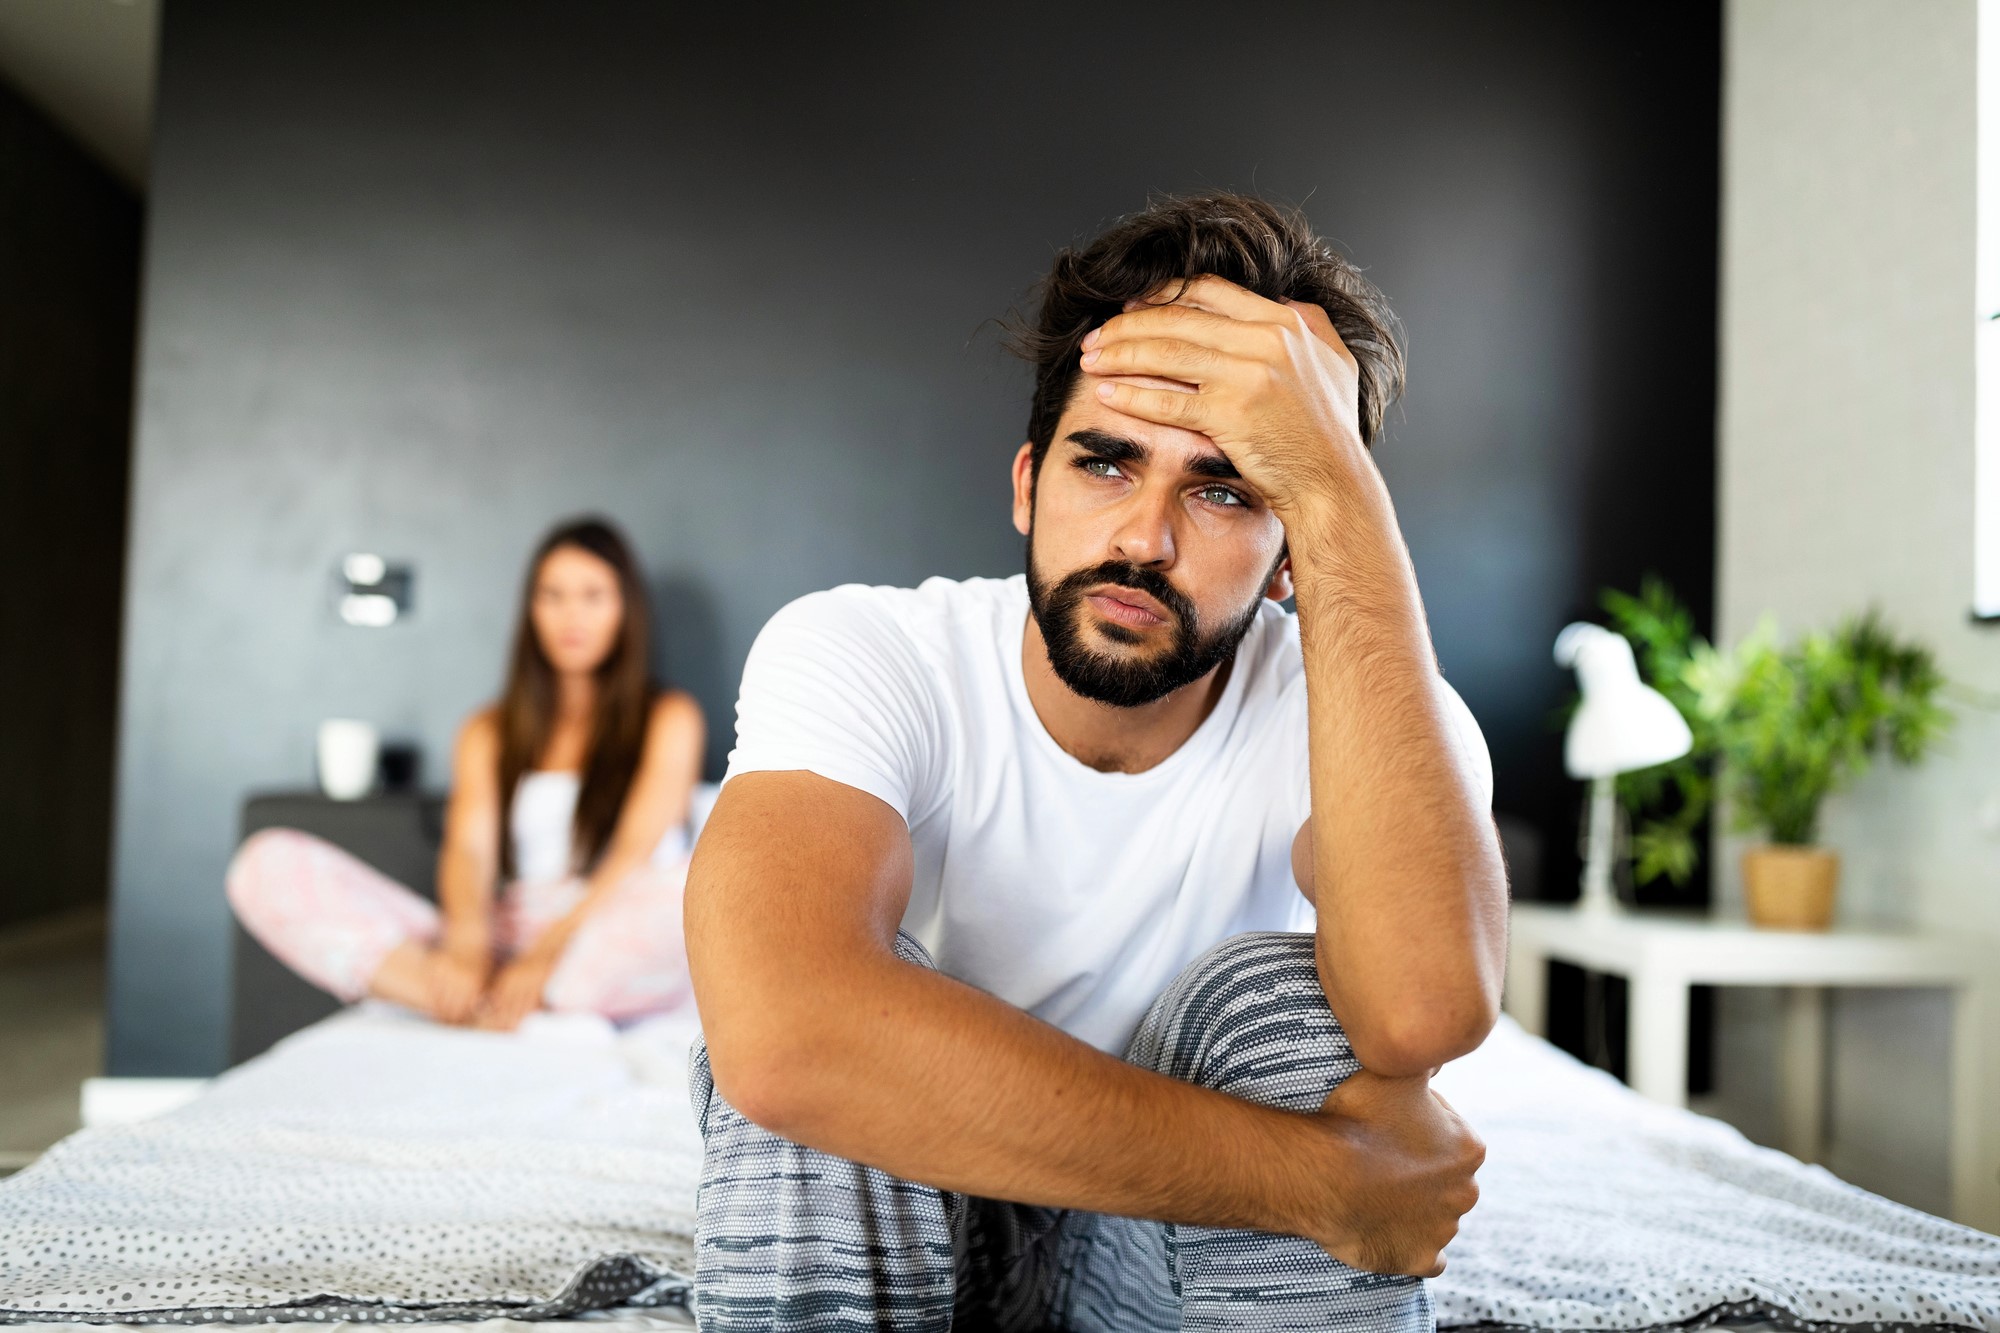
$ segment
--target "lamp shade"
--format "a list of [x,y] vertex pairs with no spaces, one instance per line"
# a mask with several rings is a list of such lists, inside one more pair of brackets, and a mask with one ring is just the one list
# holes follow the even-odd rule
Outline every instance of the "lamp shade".
[[1596,625],[1580,622],[1566,626],[1555,641],[1555,662],[1576,671],[1583,699],[1569,724],[1565,744],[1565,770],[1573,778],[1599,778],[1667,762],[1690,752],[1693,739],[1688,725],[1670,701],[1640,680],[1630,645],[1622,636]]

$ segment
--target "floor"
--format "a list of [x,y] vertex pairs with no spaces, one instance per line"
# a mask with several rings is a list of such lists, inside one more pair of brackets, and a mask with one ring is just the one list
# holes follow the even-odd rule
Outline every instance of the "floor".
[[105,936],[102,913],[92,911],[0,937],[0,1176],[26,1166],[57,1140],[80,1127],[80,1088],[84,1079],[102,1073],[104,1041]]

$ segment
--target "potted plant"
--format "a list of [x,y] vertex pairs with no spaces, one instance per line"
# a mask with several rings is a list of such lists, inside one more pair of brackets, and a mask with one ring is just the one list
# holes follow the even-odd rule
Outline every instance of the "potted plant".
[[1946,684],[1928,647],[1896,638],[1873,608],[1783,646],[1768,616],[1734,651],[1719,650],[1692,633],[1692,621],[1662,582],[1649,578],[1637,597],[1609,591],[1603,600],[1618,630],[1633,641],[1650,683],[1679,707],[1695,735],[1695,747],[1684,759],[1620,779],[1620,799],[1645,818],[1634,835],[1635,877],[1641,883],[1661,874],[1684,882],[1697,857],[1693,833],[1712,801],[1719,777],[1738,831],[1760,830],[1768,840],[1745,851],[1742,860],[1747,915],[1758,925],[1822,930],[1832,923],[1839,855],[1815,842],[1823,799],[1858,778],[1882,751],[1904,765],[1916,764],[1949,728],[1953,717],[1938,699]]

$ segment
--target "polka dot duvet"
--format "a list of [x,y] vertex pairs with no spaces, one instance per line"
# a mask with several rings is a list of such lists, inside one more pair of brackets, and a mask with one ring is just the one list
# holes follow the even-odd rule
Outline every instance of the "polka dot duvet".
[[0,1322],[397,1321],[552,1318],[611,1306],[679,1303],[687,1290],[700,1146],[686,1098],[684,1059],[691,1031],[667,1017],[618,1033],[597,1017],[537,1015],[513,1035],[440,1028],[386,1005],[363,1004],[305,1030],[221,1078],[195,1102],[152,1121],[79,1131],[0,1187]]
[[1504,1018],[1480,1050],[1443,1068],[1433,1086],[1488,1142],[1479,1203],[1464,1219],[1432,1292],[1440,1326],[1470,1329],[1665,1330],[1751,1322],[1809,1333],[1936,1329],[2000,1330],[2000,1239],[1885,1199],[1778,1151],[1756,1146],[1725,1122],[1647,1101],[1601,1070],[1591,1069]]

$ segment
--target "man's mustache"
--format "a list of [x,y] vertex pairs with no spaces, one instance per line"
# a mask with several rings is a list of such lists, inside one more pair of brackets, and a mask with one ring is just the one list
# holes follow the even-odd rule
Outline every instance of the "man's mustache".
[[1159,572],[1121,561],[1106,561],[1096,566],[1074,572],[1064,578],[1058,586],[1057,592],[1078,599],[1085,589],[1103,586],[1128,588],[1149,595],[1179,621],[1190,624],[1193,619],[1192,603]]

